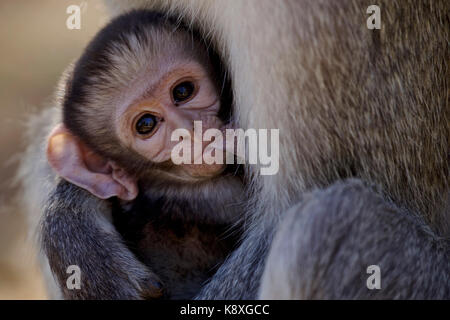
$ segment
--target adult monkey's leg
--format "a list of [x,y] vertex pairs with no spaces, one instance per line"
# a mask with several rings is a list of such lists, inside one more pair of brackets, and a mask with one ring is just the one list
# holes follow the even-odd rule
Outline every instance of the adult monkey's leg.
[[[449,241],[438,237],[416,216],[409,212],[399,209],[375,190],[358,180],[348,180],[343,182],[339,182],[324,190],[317,190],[306,195],[303,201],[289,210],[279,227],[270,251],[259,294],[262,299],[365,299],[369,298],[384,299],[450,299],[450,250]],[[380,267],[380,289],[368,290],[367,279],[372,275],[366,271],[371,264]]]

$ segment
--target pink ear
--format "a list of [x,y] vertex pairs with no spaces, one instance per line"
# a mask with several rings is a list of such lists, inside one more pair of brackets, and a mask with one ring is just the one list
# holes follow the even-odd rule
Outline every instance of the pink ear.
[[47,152],[47,157],[50,164],[57,174],[66,180],[90,192],[98,198],[105,199],[115,196],[124,200],[132,200],[137,196],[138,192],[136,181],[123,170],[112,162],[99,156],[92,151],[76,137],[70,133],[63,124],[59,124],[51,133],[48,139]]

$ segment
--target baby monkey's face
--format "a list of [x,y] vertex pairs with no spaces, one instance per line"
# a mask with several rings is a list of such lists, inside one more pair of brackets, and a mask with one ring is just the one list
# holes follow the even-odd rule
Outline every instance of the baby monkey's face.
[[[121,142],[154,163],[171,162],[171,156],[174,146],[180,143],[179,137],[172,138],[172,133],[177,129],[185,129],[186,135],[182,138],[190,140],[191,150],[191,160],[189,164],[181,164],[174,167],[174,174],[188,177],[201,178],[214,176],[221,173],[224,168],[225,164],[204,164],[201,158],[210,141],[202,142],[202,136],[194,133],[194,121],[202,121],[202,132],[212,127],[224,131],[224,124],[219,118],[220,101],[217,87],[205,68],[200,63],[193,61],[180,61],[171,65],[161,67],[162,72],[146,75],[150,80],[144,81],[146,88],[145,93],[134,99],[129,103],[125,103],[119,106],[115,115],[115,128],[116,134]],[[194,150],[194,144],[202,146],[201,150]],[[220,149],[216,149],[212,152],[225,152]],[[203,164],[193,164],[199,162]]]
[[[216,78],[221,77],[207,48],[194,35],[182,28],[176,29],[163,18],[146,13],[140,15],[141,21],[132,15],[125,15],[112,22],[100,31],[71,70],[66,73],[61,86],[63,99],[63,122],[56,125],[48,137],[47,156],[50,164],[59,176],[103,199],[115,196],[123,200],[132,200],[138,195],[138,186],[148,178],[151,183],[158,177],[165,182],[196,182],[216,177],[224,171],[226,164],[205,164],[204,158],[226,158],[223,143],[210,141],[203,142],[202,132],[212,128],[224,131],[226,126],[218,115],[227,111],[220,104],[219,84]],[[194,132],[195,121],[201,121],[201,133]],[[172,161],[175,150],[180,150],[184,153]]]

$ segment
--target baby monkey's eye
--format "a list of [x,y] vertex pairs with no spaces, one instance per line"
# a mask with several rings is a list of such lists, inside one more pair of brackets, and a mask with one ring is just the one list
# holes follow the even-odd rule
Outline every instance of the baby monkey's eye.
[[179,84],[173,88],[172,93],[174,102],[177,103],[182,102],[187,100],[191,97],[194,92],[195,87],[193,83],[189,81],[186,81]]
[[154,115],[150,114],[143,114],[136,123],[135,128],[136,126],[136,132],[141,135],[147,135],[151,133],[155,128],[157,124],[157,119]]

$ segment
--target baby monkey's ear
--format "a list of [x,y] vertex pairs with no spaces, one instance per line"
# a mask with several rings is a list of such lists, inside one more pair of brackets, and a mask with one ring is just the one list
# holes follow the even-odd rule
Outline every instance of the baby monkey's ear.
[[50,164],[57,174],[66,180],[90,192],[98,198],[105,199],[115,196],[123,200],[133,200],[138,195],[138,190],[136,180],[131,177],[121,168],[111,161],[103,158],[96,154],[71,133],[68,130],[63,124],[58,124],[52,131],[48,139],[47,150],[47,157]]

